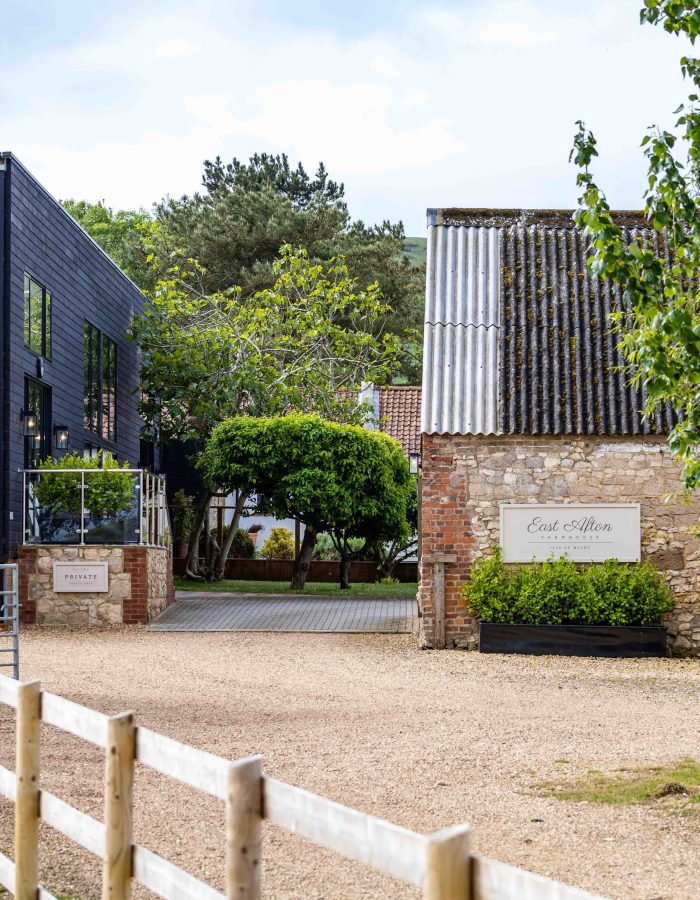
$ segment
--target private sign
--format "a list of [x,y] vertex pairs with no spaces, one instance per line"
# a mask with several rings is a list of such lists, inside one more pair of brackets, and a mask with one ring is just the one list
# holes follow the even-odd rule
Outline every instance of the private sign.
[[55,562],[53,569],[53,592],[90,593],[102,593],[108,591],[108,562],[84,563],[62,562]]

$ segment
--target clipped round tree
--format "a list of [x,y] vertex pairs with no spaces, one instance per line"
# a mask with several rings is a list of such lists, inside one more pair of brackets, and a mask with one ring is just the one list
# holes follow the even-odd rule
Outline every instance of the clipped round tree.
[[204,476],[223,490],[232,491],[245,486],[256,493],[259,512],[280,518],[295,517],[305,524],[305,533],[292,587],[303,588],[317,535],[322,532],[330,534],[341,558],[341,587],[348,587],[349,562],[360,554],[352,540],[359,537],[367,543],[406,537],[409,533],[408,514],[411,492],[415,489],[404,454],[398,442],[385,434],[355,426],[334,424],[315,415],[295,414],[271,418],[238,417],[224,422],[216,428],[199,462]]

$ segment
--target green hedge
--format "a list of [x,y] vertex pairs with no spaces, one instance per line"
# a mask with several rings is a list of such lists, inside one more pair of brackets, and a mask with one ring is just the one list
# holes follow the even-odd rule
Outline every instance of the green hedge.
[[611,560],[579,570],[574,562],[563,558],[522,566],[505,566],[498,550],[490,559],[478,559],[472,566],[469,580],[463,586],[468,614],[484,622],[547,625],[577,624],[584,625],[640,626],[658,624],[663,614],[673,608],[672,594],[661,575],[649,561],[639,564],[624,564]]

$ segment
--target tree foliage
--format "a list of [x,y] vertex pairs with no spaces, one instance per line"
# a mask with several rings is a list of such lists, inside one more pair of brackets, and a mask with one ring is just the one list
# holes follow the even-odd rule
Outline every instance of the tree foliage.
[[[591,239],[590,271],[620,286],[632,314],[619,322],[622,344],[634,381],[647,384],[648,402],[644,413],[651,414],[659,404],[670,402],[680,417],[669,437],[669,446],[684,464],[684,484],[689,491],[700,484],[700,243],[700,59],[683,56],[681,63],[683,75],[693,86],[688,102],[678,107],[675,131],[668,131],[655,127],[641,140],[648,167],[644,210],[650,228],[657,232],[661,255],[656,254],[651,243],[643,239],[627,242],[620,227],[615,223],[605,195],[595,182],[589,166],[598,153],[595,137],[580,123],[571,155],[580,171],[576,179],[581,191],[575,221]],[[640,14],[642,23],[659,24],[672,34],[685,35],[694,43],[700,32],[700,9],[696,0],[646,0]]]
[[292,169],[286,155],[255,154],[247,164],[236,159],[225,165],[220,158],[204,163],[203,191],[177,199],[167,198],[155,207],[159,227],[155,250],[162,269],[173,252],[183,250],[186,256],[198,260],[203,269],[203,288],[207,293],[222,292],[234,285],[240,286],[242,300],[272,286],[276,277],[273,268],[281,244],[306,247],[311,260],[326,264],[339,255],[345,259],[350,275],[362,290],[377,282],[391,310],[386,323],[389,330],[402,337],[402,372],[411,381],[420,376],[420,343],[416,335],[422,328],[424,271],[411,266],[403,251],[405,236],[402,224],[386,222],[370,227],[359,221],[352,222],[344,198],[344,185],[331,180],[322,163],[311,177],[301,164]]
[[261,556],[266,559],[275,559],[292,560],[295,556],[295,544],[294,537],[289,529],[282,527],[274,527],[271,532],[260,551]]
[[326,267],[309,262],[306,251],[286,245],[273,265],[274,285],[243,302],[240,289],[205,294],[199,269],[190,261],[189,272],[177,266],[159,284],[143,315],[135,319],[132,332],[142,347],[141,375],[143,392],[140,408],[145,421],[167,438],[206,440],[218,422],[246,411],[260,416],[298,411],[316,412],[336,421],[363,421],[368,412],[357,405],[356,395],[363,381],[385,381],[396,362],[397,340],[389,335],[376,336],[389,309],[376,284],[359,291],[342,258],[334,258]]
[[132,211],[119,210],[115,212],[102,201],[91,203],[85,200],[68,200],[61,201],[62,205],[125,273],[141,288],[146,290],[154,287],[157,277],[149,259],[158,226],[150,214],[144,210]]
[[[142,347],[140,411],[148,426],[166,439],[193,440],[199,450],[220,421],[234,416],[282,414],[293,411],[316,412],[331,420],[363,422],[369,411],[357,404],[357,393],[363,381],[385,381],[396,362],[397,338],[375,334],[388,309],[376,284],[359,291],[342,258],[333,259],[326,267],[310,262],[305,250],[284,246],[273,266],[274,285],[243,301],[239,288],[207,295],[202,284],[201,268],[190,260],[174,267],[158,285],[142,316],[136,318],[131,331]],[[209,483],[191,533],[186,570],[192,577],[222,578],[231,538],[220,548],[209,531],[207,509],[218,484]],[[204,530],[206,547],[204,570],[199,567],[199,540]],[[234,520],[237,527],[246,497],[240,494]]]
[[258,512],[279,518],[294,517],[306,524],[305,537],[327,531],[333,537],[346,574],[341,586],[347,586],[347,567],[353,554],[351,538],[361,538],[368,543],[405,538],[410,530],[407,519],[411,493],[415,488],[409,475],[407,463],[400,445],[388,435],[356,426],[330,423],[314,415],[297,414],[270,418],[239,417],[226,421],[216,428],[200,460],[200,468],[206,480],[226,491],[239,490],[256,493]]

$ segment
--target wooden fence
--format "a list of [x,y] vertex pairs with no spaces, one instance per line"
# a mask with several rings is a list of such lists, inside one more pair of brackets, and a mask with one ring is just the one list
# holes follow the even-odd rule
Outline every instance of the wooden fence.
[[[39,681],[22,683],[0,675],[0,703],[16,709],[16,772],[0,767],[0,794],[15,804],[15,861],[0,853],[0,883],[19,900],[57,900],[38,881],[38,845],[40,820],[102,859],[102,897],[114,900],[129,898],[132,879],[167,900],[259,900],[262,862],[261,823],[265,819],[330,850],[417,887],[428,900],[591,900],[593,895],[469,852],[470,828],[463,824],[428,835],[419,834],[263,775],[259,756],[233,762],[183,744],[135,724],[132,713],[109,716],[41,690]],[[132,840],[132,790],[135,761],[225,802],[225,895]],[[105,750],[104,822],[97,821],[40,787],[40,722],[50,724]]]
[[[292,560],[276,560],[231,558],[226,561],[225,577],[231,579],[269,581],[291,581],[294,564]],[[338,583],[340,576],[340,563],[336,561],[313,560],[310,565],[307,581],[311,582]],[[353,561],[350,566],[349,583],[375,583],[377,579],[377,563],[370,561]],[[417,563],[398,563],[394,569],[393,577],[404,583],[417,582]],[[180,575],[184,574],[185,559],[173,559],[174,574]]]

